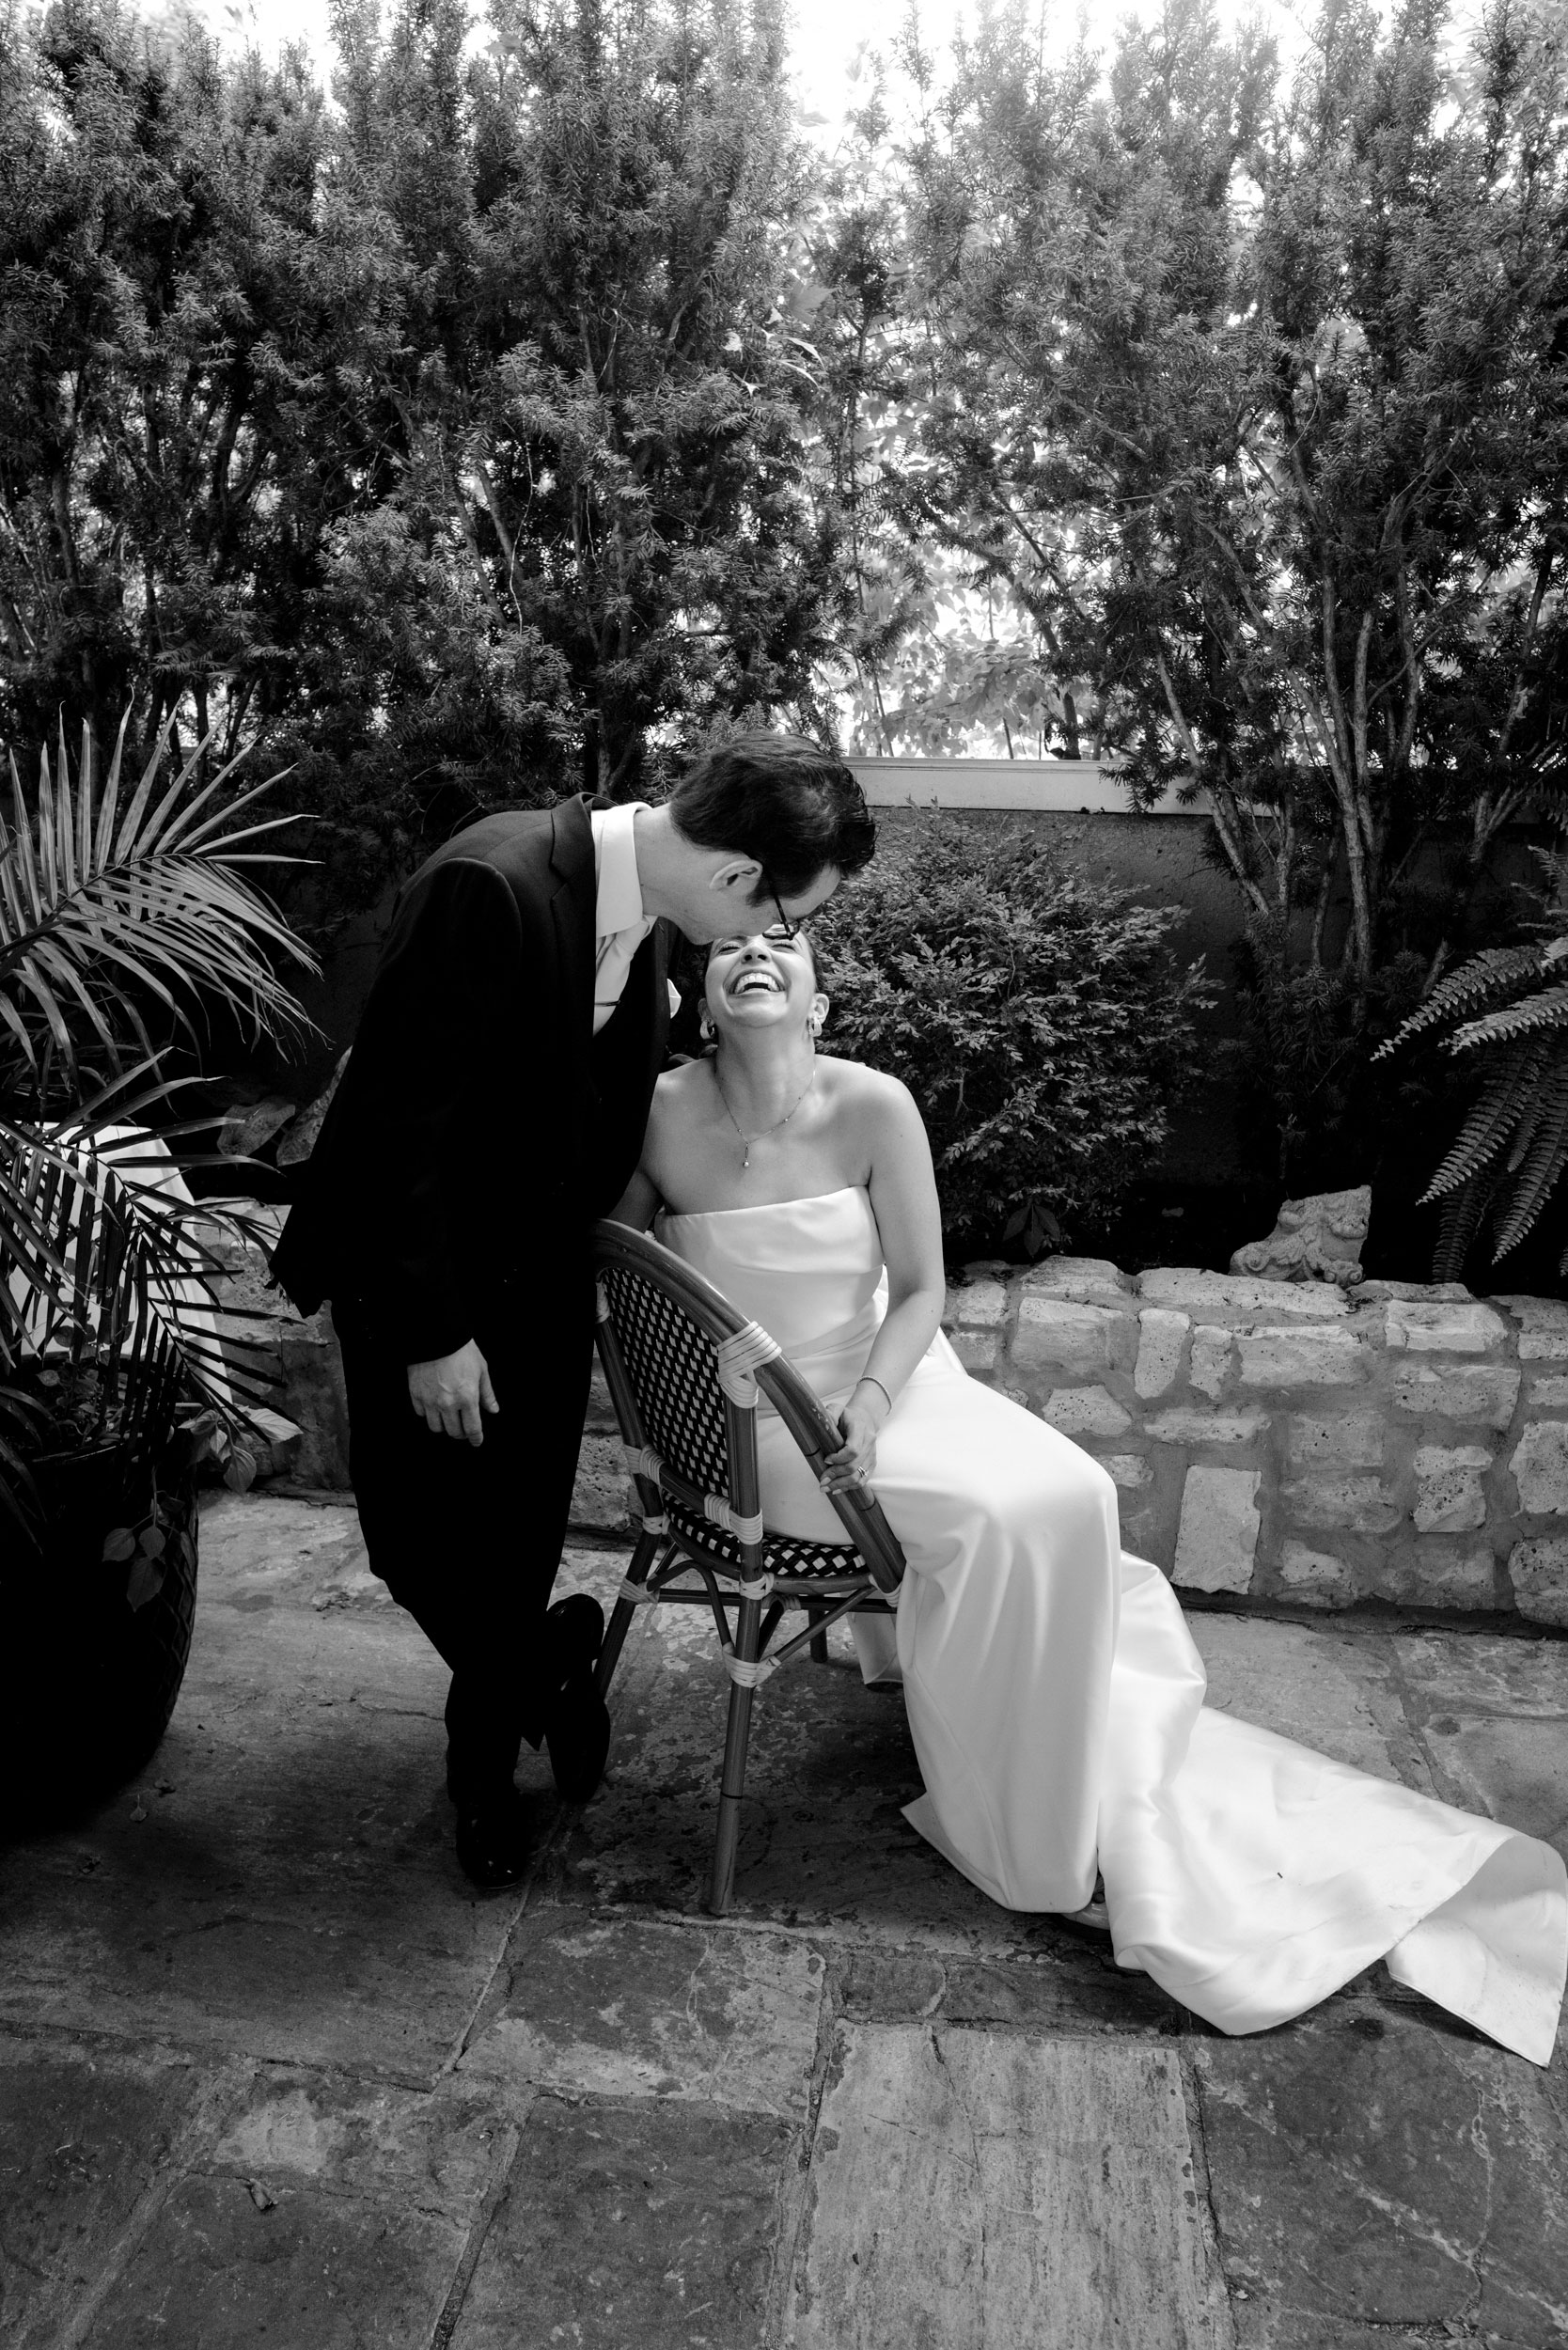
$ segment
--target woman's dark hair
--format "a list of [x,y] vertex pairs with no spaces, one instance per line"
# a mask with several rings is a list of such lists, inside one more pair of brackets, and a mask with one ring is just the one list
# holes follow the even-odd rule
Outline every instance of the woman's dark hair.
[[752,894],[753,904],[764,905],[769,886],[784,898],[805,894],[829,866],[846,877],[861,870],[874,854],[875,827],[857,779],[840,759],[806,737],[760,731],[736,736],[700,756],[673,791],[668,804],[677,830],[689,843],[757,858],[765,879]]

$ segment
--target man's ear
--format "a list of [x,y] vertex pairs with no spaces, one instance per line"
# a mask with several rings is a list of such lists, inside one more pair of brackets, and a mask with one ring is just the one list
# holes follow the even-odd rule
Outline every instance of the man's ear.
[[739,888],[749,901],[762,875],[761,864],[757,859],[738,856],[727,860],[714,869],[707,884],[708,889],[727,892]]

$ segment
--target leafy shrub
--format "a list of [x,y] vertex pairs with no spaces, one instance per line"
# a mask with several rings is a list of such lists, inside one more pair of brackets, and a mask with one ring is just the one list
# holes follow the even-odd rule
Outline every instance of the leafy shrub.
[[1027,833],[990,837],[938,817],[922,817],[908,854],[885,854],[867,877],[840,893],[812,924],[833,1005],[829,1048],[900,1075],[918,1102],[932,1136],[946,1231],[955,1243],[980,1247],[1020,1238],[1030,1255],[1105,1221],[1166,1140],[1171,1103],[1200,1066],[1194,1014],[1214,1000],[1199,963],[1181,966],[1168,943],[1182,910],[1151,908],[1074,872]]

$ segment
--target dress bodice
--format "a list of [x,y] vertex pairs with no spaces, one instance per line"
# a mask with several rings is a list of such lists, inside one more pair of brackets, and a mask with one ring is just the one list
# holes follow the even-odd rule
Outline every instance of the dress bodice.
[[737,1308],[768,1331],[821,1395],[856,1377],[884,1313],[886,1292],[882,1244],[867,1188],[857,1185],[786,1202],[682,1214],[661,1213],[654,1235],[713,1283]]

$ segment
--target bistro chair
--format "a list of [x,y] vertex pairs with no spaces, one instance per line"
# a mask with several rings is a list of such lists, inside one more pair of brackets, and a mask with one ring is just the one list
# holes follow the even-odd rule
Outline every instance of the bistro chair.
[[[682,1604],[711,1607],[730,1691],[709,1908],[725,1915],[732,1891],[753,1695],[765,1680],[806,1650],[825,1662],[827,1626],[857,1610],[888,1613],[905,1567],[902,1550],[874,1496],[864,1487],[829,1496],[847,1536],[841,1543],[800,1539],[769,1530],[760,1511],[756,1424],[759,1391],[771,1402],[820,1481],[842,1440],[836,1424],[771,1337],[672,1251],[629,1227],[604,1220],[595,1229],[598,1345],[640,1506],[642,1528],[604,1637],[597,1675],[600,1692],[606,1695],[635,1608],[651,1604]],[[787,1608],[805,1609],[806,1627],[775,1648],[771,1643]]]

